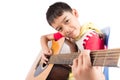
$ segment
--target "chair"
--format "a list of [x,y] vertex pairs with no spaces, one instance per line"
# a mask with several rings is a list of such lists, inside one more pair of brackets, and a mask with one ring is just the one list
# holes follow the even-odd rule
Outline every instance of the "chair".
[[[110,27],[106,27],[101,30],[104,34],[105,36],[105,44],[108,48],[109,39],[110,33]],[[109,68],[108,67],[104,67],[104,71],[103,72],[105,76],[105,80],[109,80]]]

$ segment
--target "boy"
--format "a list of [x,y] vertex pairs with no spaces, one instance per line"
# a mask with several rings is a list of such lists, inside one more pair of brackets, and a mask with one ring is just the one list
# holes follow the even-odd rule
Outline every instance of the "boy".
[[[61,34],[65,37],[69,38],[74,40],[78,47],[79,51],[81,51],[81,52],[85,50],[85,49],[94,50],[103,49],[105,48],[104,43],[104,39],[103,35],[99,29],[95,28],[93,23],[88,23],[82,26],[80,24],[78,20],[78,14],[76,10],[71,8],[69,5],[63,2],[57,2],[55,3],[48,8],[46,15],[47,20],[49,24]],[[88,71],[93,71],[93,73],[94,75],[94,71],[96,75],[98,73],[96,72],[101,72],[101,69],[97,70],[98,69],[93,69],[93,67],[88,65],[87,67],[89,67]],[[48,61],[48,60],[45,56],[46,54],[43,53],[42,59],[41,59],[44,63],[44,61]],[[83,70],[84,73],[88,74],[87,71],[85,71]],[[80,80],[75,76],[76,80]],[[89,76],[95,77],[96,76],[92,75]],[[84,57],[83,55],[83,58],[79,57],[81,59],[85,58]],[[81,70],[84,68],[78,68]],[[73,72],[73,76],[75,74],[75,72]],[[75,61],[73,64],[74,67],[75,63]],[[102,79],[104,80],[104,75]],[[86,78],[84,77],[83,77],[83,80]],[[47,54],[47,55],[51,55],[52,54]],[[50,52],[52,51],[46,50]],[[103,73],[100,74],[103,75]],[[100,76],[99,78],[101,78]],[[95,78],[94,80],[96,80]],[[81,65],[82,67],[82,64]]]

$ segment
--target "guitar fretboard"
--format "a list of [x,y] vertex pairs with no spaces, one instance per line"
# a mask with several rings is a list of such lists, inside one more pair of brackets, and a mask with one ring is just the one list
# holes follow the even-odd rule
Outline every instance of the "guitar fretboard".
[[[115,67],[119,67],[120,65],[120,60],[119,62],[120,56],[120,48],[116,48],[118,49],[111,49],[101,50],[97,50],[91,51],[90,55],[91,57],[91,61],[93,66],[100,66]],[[73,60],[74,59],[78,57],[79,55],[79,53],[77,52],[73,52],[75,53],[63,53],[55,55],[52,55],[50,58],[48,63],[51,64],[72,64]]]

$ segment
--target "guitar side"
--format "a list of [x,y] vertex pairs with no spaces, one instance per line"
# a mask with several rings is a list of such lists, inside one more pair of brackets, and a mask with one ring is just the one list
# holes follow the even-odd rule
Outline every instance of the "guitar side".
[[[55,64],[49,64],[44,68],[40,67],[40,71],[41,70],[39,74],[36,76],[35,77],[35,73],[37,69],[37,67],[41,66],[39,65],[41,64],[38,65],[38,64],[40,61],[41,54],[39,53],[31,68],[30,71],[29,71],[27,76],[25,80],[41,80],[39,79],[44,80],[46,80],[50,72],[54,65]],[[61,49],[65,39],[63,38],[62,38],[57,41],[52,41],[52,46],[51,47],[54,55],[55,54],[59,54],[59,53]]]

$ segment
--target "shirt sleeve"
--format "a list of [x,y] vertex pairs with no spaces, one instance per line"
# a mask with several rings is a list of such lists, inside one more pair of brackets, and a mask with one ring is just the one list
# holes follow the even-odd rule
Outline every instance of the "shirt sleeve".
[[55,41],[56,41],[63,37],[63,35],[58,32],[56,33],[54,33],[54,37]]
[[84,45],[84,49],[94,50],[105,49],[104,43],[104,39],[99,37],[100,36],[96,33],[94,34],[90,34],[93,36],[87,36],[88,39],[86,40],[85,38],[84,42],[83,47]]

